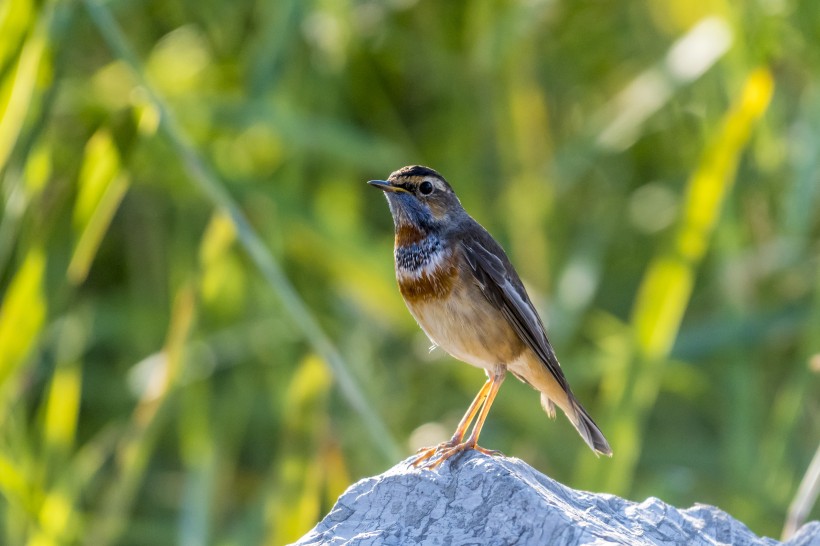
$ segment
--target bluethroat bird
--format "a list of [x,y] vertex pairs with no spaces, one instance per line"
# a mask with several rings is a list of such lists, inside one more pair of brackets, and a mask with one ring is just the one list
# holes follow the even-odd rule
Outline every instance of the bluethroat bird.
[[[409,310],[430,340],[454,357],[485,370],[488,378],[469,407],[450,440],[437,446],[423,449],[411,460],[412,465],[434,468],[455,454],[470,449],[496,454],[477,446],[478,438],[493,401],[508,371],[540,392],[541,405],[550,417],[555,417],[555,405],[561,408],[587,444],[596,453],[611,455],[611,448],[600,430],[572,392],[546,334],[544,326],[519,277],[502,248],[483,227],[466,212],[448,182],[435,170],[421,166],[407,166],[392,173],[386,181],[372,179],[369,184],[383,191],[387,198],[395,227],[395,270],[400,291]],[[475,419],[472,433],[465,439],[468,428]]]

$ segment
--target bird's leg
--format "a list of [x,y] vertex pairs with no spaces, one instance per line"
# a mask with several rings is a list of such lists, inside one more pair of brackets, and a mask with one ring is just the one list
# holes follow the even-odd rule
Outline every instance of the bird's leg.
[[466,434],[467,430],[472,422],[476,414],[486,399],[489,391],[492,385],[492,379],[488,377],[487,381],[485,382],[458,425],[456,430],[450,441],[444,443],[455,445],[461,442]]
[[499,452],[484,449],[479,447],[477,443],[481,430],[500,387],[504,380],[506,375],[505,371],[493,373],[489,380],[489,388],[487,394],[470,435],[467,440],[456,444],[441,451],[434,460],[427,462],[424,466],[427,468],[433,469],[449,458],[467,449],[475,449],[483,453],[493,455],[499,454]]
[[458,425],[453,437],[449,440],[433,447],[421,448],[417,453],[409,462],[412,466],[417,466],[431,457],[440,451],[447,449],[459,444],[463,439],[470,425],[479,409],[485,401],[492,383],[492,379],[488,377],[487,380],[479,391]]

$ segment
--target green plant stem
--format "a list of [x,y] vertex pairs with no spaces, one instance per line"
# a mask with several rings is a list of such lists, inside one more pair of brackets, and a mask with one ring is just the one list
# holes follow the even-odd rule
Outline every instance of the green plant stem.
[[141,63],[130,47],[120,27],[106,7],[96,0],[82,0],[89,14],[105,41],[115,54],[128,65],[147,94],[149,101],[159,114],[159,129],[177,151],[192,180],[217,208],[224,210],[236,227],[238,239],[267,282],[278,296],[293,321],[302,331],[315,350],[331,368],[345,398],[354,410],[362,417],[374,443],[388,462],[400,458],[401,451],[386,426],[362,391],[344,359],[321,327],[235,201],[226,190],[217,176],[201,157],[182,129],[177,124],[165,102],[149,82]]

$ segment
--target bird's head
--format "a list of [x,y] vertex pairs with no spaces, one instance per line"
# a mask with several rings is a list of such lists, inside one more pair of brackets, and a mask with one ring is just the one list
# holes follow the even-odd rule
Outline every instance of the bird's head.
[[369,184],[384,191],[390,207],[397,233],[404,229],[412,229],[422,233],[437,231],[458,219],[464,212],[459,200],[445,179],[437,172],[430,168],[416,165],[404,167],[392,173],[387,180],[370,180]]

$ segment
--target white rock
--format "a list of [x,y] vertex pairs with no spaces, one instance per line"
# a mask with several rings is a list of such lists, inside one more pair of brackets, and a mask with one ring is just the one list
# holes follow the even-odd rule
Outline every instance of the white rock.
[[[757,537],[743,524],[717,508],[705,505],[680,510],[652,497],[639,504],[615,496],[573,490],[538,472],[516,458],[490,457],[471,451],[449,461],[435,471],[412,469],[404,461],[381,475],[364,479],[353,485],[340,497],[330,513],[296,544],[301,546],[316,545],[486,545],[528,544],[539,545],[701,545],[772,546],[782,544],[774,539]],[[791,546],[820,546],[820,522],[811,522],[803,527],[786,545]]]

